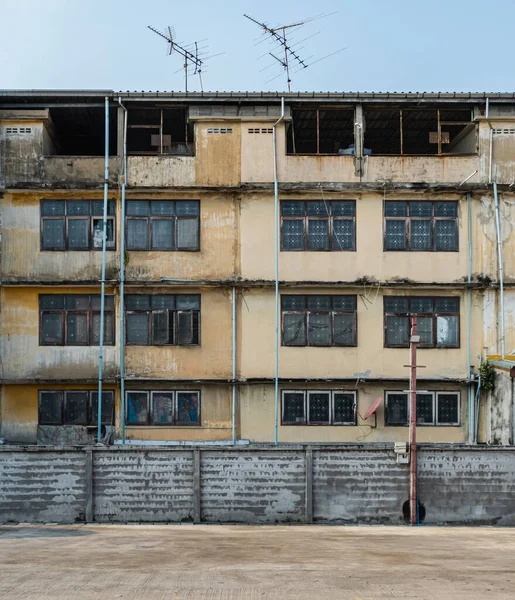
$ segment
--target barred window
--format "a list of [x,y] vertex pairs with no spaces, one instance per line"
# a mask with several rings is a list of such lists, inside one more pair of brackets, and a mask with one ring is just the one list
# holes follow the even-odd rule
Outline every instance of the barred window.
[[281,201],[281,250],[286,251],[356,251],[355,200],[337,201]]
[[[41,219],[40,228],[40,246],[42,251],[60,251],[101,250],[103,237],[103,200],[42,200],[40,206]],[[109,251],[115,249],[115,200],[108,200],[106,247]]]
[[[38,425],[69,425],[98,426],[98,391],[67,390],[49,391],[40,390],[38,402]],[[114,421],[114,391],[102,391],[102,425],[112,425]]]
[[357,346],[357,315],[356,296],[311,296],[283,295],[281,299],[282,307],[282,346]]
[[126,393],[126,425],[174,426],[200,425],[200,391],[162,391],[130,391]]
[[125,295],[126,321],[126,344],[131,345],[198,345],[200,341],[200,295]]
[[457,202],[451,201],[385,201],[384,206],[384,251],[458,251],[458,223]]
[[459,297],[392,297],[384,297],[385,339],[385,347],[409,347],[410,316],[417,316],[417,334],[421,336],[420,348],[459,348]]
[[199,201],[143,200],[128,200],[126,208],[126,234],[128,250],[191,251],[199,251]]
[[356,425],[356,392],[343,390],[330,391],[308,390],[283,390],[282,395],[282,425]]
[[[73,346],[94,346],[99,344],[100,335],[101,295],[65,294],[39,294],[39,301],[40,345]],[[104,311],[104,345],[114,345],[115,331],[115,304],[113,295],[106,295]]]
[[[416,403],[417,407],[417,425],[422,426],[428,425],[447,426],[460,426],[460,392],[453,392],[441,391],[439,392],[429,392],[417,393]],[[409,394],[405,392],[395,391],[386,391],[385,425],[390,426],[405,426],[409,424]]]

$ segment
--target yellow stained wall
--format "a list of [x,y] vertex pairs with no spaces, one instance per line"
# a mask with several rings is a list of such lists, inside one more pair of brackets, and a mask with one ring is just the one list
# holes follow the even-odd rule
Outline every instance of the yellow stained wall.
[[[436,200],[441,199],[458,201],[459,252],[430,252],[384,251],[384,241],[383,194],[364,193],[354,194],[325,194],[316,192],[309,194],[281,195],[279,200],[323,200],[356,199],[356,252],[304,252],[279,251],[279,279],[283,281],[299,282],[314,281],[340,281],[351,282],[365,277],[376,281],[407,279],[420,282],[435,283],[461,281],[467,276],[468,260],[468,228],[466,195],[453,193],[424,195],[414,192],[388,193],[387,200]],[[240,228],[241,248],[241,271],[243,279],[275,279],[274,197],[270,194],[246,194],[241,200]],[[474,255],[477,262],[482,255],[481,241],[476,234]]]
[[[231,306],[230,291],[219,288],[203,288],[201,291],[200,346],[126,346],[126,374],[128,378],[181,379],[221,378],[226,379],[231,378]],[[190,288],[147,289],[147,293],[175,293],[194,294],[199,292]],[[128,288],[126,293],[131,293]],[[138,288],[138,292],[144,291]]]
[[[2,389],[2,435],[8,441],[12,441],[31,444],[36,443],[37,437],[38,415],[38,391],[43,390],[93,390],[98,389],[90,385],[78,384],[42,384],[38,385],[4,385]],[[119,411],[119,394],[115,391],[115,397],[116,415]],[[115,390],[113,385],[105,384],[104,390]]]
[[[1,302],[2,310],[0,315],[3,374],[3,380],[68,380],[95,380],[98,376],[98,366],[99,350],[98,346],[39,346],[39,294],[100,294],[100,288],[84,287],[5,287],[1,289]],[[104,378],[114,379],[119,373],[119,354],[117,346],[104,346]],[[112,289],[108,288],[105,293],[113,293]],[[117,323],[114,331],[118,331]]]
[[[231,386],[217,385],[175,384],[172,382],[151,384],[146,382],[136,386],[132,384],[129,389],[150,390],[200,390],[201,394],[200,406],[201,414],[201,425],[169,427],[155,426],[127,426],[125,437],[129,440],[184,440],[193,441],[210,440],[215,441],[231,439],[232,434],[231,411]],[[1,415],[2,435],[6,440],[30,444],[36,443],[38,420],[38,391],[43,390],[97,390],[95,386],[80,384],[40,384],[38,385],[4,385],[2,391],[2,410]],[[105,384],[104,390],[115,390],[115,422],[118,434],[121,435],[121,413],[119,389],[111,384]]]
[[[355,443],[408,441],[409,437],[408,427],[384,426],[384,403],[377,410],[377,427],[373,416],[365,421],[358,416],[358,426],[300,426],[282,425],[279,419],[279,442],[299,443],[318,442],[326,443],[341,442]],[[275,433],[275,394],[273,385],[256,385],[240,386],[239,400],[241,427],[241,438],[254,442],[273,442]],[[417,426],[417,441],[422,442],[465,442],[467,438],[467,387],[448,384],[424,384],[422,389],[430,391],[460,391],[461,422],[459,426]],[[385,384],[361,382],[357,385],[340,385],[319,383],[315,384],[294,383],[280,386],[280,390],[330,390],[343,389],[357,392],[357,411],[363,415],[377,397],[385,397],[385,391],[403,391],[407,388],[401,383],[394,384],[385,382]]]
[[[195,181],[196,185],[215,186],[235,186],[240,184],[241,178],[241,126],[239,120],[232,121],[225,119],[220,121],[200,122],[196,123],[196,144]],[[208,133],[208,129],[215,128],[232,128],[232,134]]]
[[[357,347],[293,347],[279,346],[279,366],[280,378],[354,378],[365,372],[369,378],[407,378],[409,374],[404,366],[409,360],[409,349],[384,348],[384,320],[383,297],[388,296],[460,296],[460,349],[419,349],[419,362],[426,367],[420,376],[431,378],[466,378],[468,374],[466,362],[467,352],[466,344],[467,316],[465,293],[443,289],[381,289],[363,286],[354,288],[282,288],[279,294],[357,294]],[[239,370],[243,378],[273,377],[275,368],[275,301],[273,289],[250,289],[244,293],[239,325],[242,332],[242,339],[239,351]],[[480,352],[482,337],[482,308],[474,293],[472,307],[472,339],[473,357]]]
[[[102,251],[40,251],[40,200],[45,199],[102,199],[98,192],[64,192],[6,193],[2,201],[3,233],[1,265],[4,281],[15,282],[37,281],[42,282],[69,282],[96,281],[100,280]],[[225,194],[173,192],[166,193],[127,193],[127,199],[143,199],[200,200],[200,252],[186,252],[130,251],[127,254],[126,281],[158,281],[163,277],[182,279],[207,279],[222,280],[232,278],[236,267],[237,234],[236,229],[237,205],[234,196]],[[119,279],[121,233],[121,202],[117,199],[116,206],[116,237],[117,251],[107,251],[106,280]],[[118,194],[113,191],[109,197],[116,200]]]

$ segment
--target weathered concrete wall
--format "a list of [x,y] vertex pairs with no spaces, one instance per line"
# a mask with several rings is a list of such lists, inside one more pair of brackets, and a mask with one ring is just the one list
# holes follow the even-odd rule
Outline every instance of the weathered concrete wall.
[[400,522],[402,513],[399,509],[404,501],[409,498],[409,480],[406,475],[407,470],[406,465],[397,465],[394,453],[390,450],[378,450],[318,451],[314,448],[313,455],[313,520],[322,522],[373,523],[383,522],[387,523]]
[[0,457],[0,521],[72,522],[86,519],[86,452],[32,452],[1,452]]
[[504,525],[515,525],[515,451],[504,449],[497,450],[474,449],[450,451],[433,449],[420,452],[418,466],[420,475],[419,482],[419,497],[426,510],[426,523],[444,522],[449,523],[478,523]]
[[[101,156],[48,156],[46,151],[44,156],[41,159],[41,174],[42,184],[46,183],[51,184],[56,187],[62,186],[64,187],[69,186],[78,189],[82,186],[87,187],[94,186],[100,188],[103,186],[105,174],[105,158]],[[110,158],[109,163],[109,181],[112,186],[118,184],[118,165],[119,163],[117,158]]]
[[[359,382],[339,384],[330,382],[280,384],[280,395],[283,390],[341,390],[357,392],[357,425],[284,425],[279,421],[278,440],[282,443],[379,443],[407,442],[409,438],[409,430],[407,426],[385,426],[385,413],[384,402],[380,405],[376,413],[376,419],[373,415],[365,421],[362,417],[377,398],[385,398],[387,391],[402,391],[408,388],[407,382],[368,383],[364,376]],[[238,408],[241,438],[254,443],[274,442],[275,436],[275,392],[273,384],[239,386]],[[454,384],[447,384],[441,382],[419,382],[419,389],[431,391],[460,391],[460,426],[426,426],[420,425],[417,429],[417,437],[420,443],[438,442],[443,443],[462,443],[467,441],[467,387]]]
[[[326,378],[357,377],[364,372],[368,378],[407,378],[407,371],[404,366],[409,355],[407,349],[397,348],[384,348],[384,320],[383,295],[445,296],[457,294],[444,289],[418,288],[414,290],[389,289],[384,291],[379,286],[365,285],[360,287],[332,288],[281,288],[281,294],[357,294],[357,347],[291,347],[281,346],[279,351],[280,377],[304,378],[308,376],[314,378]],[[275,309],[273,289],[252,289],[244,292],[244,307],[239,324],[243,332],[240,367],[242,377],[272,377],[274,373],[274,349]],[[460,336],[460,348],[446,349],[429,348],[419,351],[419,362],[427,367],[423,370],[423,378],[467,378],[466,354],[466,309],[465,294],[461,291],[460,314],[461,319]],[[472,333],[473,347],[480,351],[482,320],[481,309],[473,301],[472,312]],[[309,374],[305,372],[309,364]],[[265,331],[271,334],[262,335]]]
[[300,522],[304,519],[305,493],[305,461],[302,453],[285,451],[256,453],[232,451],[225,452],[203,451],[200,471],[201,493],[201,520],[208,522],[241,522],[245,523]]
[[193,452],[175,452],[171,454],[163,452],[137,451],[127,453],[106,451],[94,453],[93,468],[94,512],[96,519],[103,522],[138,521],[176,521],[193,520],[194,497],[193,492]]
[[127,172],[128,178],[128,186],[138,188],[155,188],[179,186],[190,186],[195,184],[195,157],[185,156],[129,156]]
[[[69,522],[89,520],[104,522],[150,521],[171,522],[183,521],[268,523],[283,522],[356,523],[403,523],[402,506],[408,498],[409,465],[397,465],[392,446],[364,446],[325,446],[229,449],[217,448],[127,448],[49,451],[8,447],[0,448],[0,521]],[[511,448],[486,448],[455,446],[421,446],[419,450],[419,498],[426,511],[425,523],[486,524],[515,525],[515,450]]]
[[[98,366],[99,350],[98,346],[39,346],[39,293],[57,293],[61,294],[72,293],[99,293],[99,289],[89,288],[34,288],[24,287],[16,288],[2,287],[1,298],[2,311],[0,315],[3,374],[4,380],[95,380],[98,375]],[[116,346],[104,346],[104,376],[106,380],[113,380],[119,373],[119,353]],[[111,289],[106,289],[106,293],[112,293]]]

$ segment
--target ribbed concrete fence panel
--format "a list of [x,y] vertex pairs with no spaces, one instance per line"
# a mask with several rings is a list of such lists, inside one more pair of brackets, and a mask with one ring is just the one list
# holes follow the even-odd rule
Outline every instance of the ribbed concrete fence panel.
[[[0,522],[101,522],[105,523],[146,522],[286,523],[404,523],[403,505],[408,498],[409,465],[398,464],[392,444],[364,446],[205,447],[99,448],[0,447]],[[419,448],[418,489],[426,524],[441,523],[515,525],[515,447],[482,448],[452,445],[423,445]]]

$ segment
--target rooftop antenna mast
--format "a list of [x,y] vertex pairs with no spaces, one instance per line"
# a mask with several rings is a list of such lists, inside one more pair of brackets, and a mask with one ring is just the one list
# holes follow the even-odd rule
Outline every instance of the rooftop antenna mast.
[[[298,48],[299,44],[319,34],[318,32],[297,42],[292,41],[290,34],[310,22],[333,15],[338,13],[334,12],[329,14],[323,14],[301,21],[289,24],[272,27],[265,22],[261,22],[246,14],[243,16],[260,27],[263,32],[263,37],[259,39],[256,45],[267,38],[274,46],[271,51],[264,54],[269,55],[276,61],[262,71],[275,64],[279,63],[286,75],[288,92],[291,92],[291,70],[295,68],[297,72],[346,49],[342,48],[313,62],[309,62],[314,56],[304,59],[298,54],[304,47]],[[277,77],[272,77],[271,81]],[[277,55],[278,50],[281,54]]]
[[188,92],[188,70],[193,66],[193,75],[198,75],[199,77],[201,89],[203,92],[202,75],[202,70],[205,62],[205,58],[201,58],[201,54],[199,52],[198,42],[188,45],[179,44],[176,40],[176,35],[173,27],[167,26],[165,34],[150,26],[146,27],[164,39],[168,42],[168,55],[171,55],[173,51],[180,55],[184,60],[185,91]]

